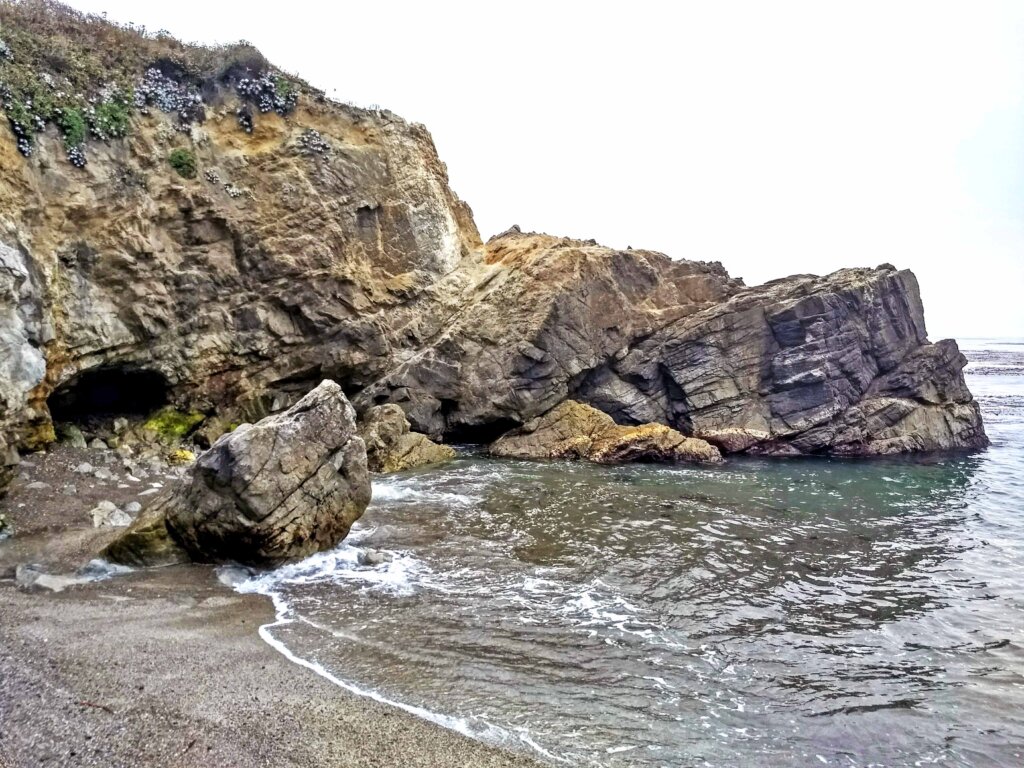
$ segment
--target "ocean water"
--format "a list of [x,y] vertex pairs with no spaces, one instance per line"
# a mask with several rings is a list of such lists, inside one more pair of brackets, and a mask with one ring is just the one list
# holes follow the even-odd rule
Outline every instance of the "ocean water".
[[[436,469],[390,477],[375,483],[373,503],[348,540],[337,550],[247,581],[238,588],[273,596],[279,621],[260,630],[266,640],[291,658],[350,690],[385,701],[492,743],[527,750],[554,763],[588,766],[1024,766],[1024,341],[966,340],[969,384],[982,405],[993,447],[978,455],[863,461],[731,459],[723,468],[619,467],[464,458]],[[374,566],[359,565],[367,550],[381,551],[390,561]]]

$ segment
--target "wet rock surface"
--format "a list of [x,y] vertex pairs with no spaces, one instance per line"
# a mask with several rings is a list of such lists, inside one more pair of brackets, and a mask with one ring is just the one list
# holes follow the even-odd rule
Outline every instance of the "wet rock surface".
[[401,408],[393,404],[373,407],[360,421],[359,432],[366,446],[368,467],[372,473],[390,473],[448,461],[456,456],[455,450],[448,446],[437,444],[424,435],[410,431],[410,425]]
[[677,431],[660,424],[649,424],[638,426],[619,426],[607,415],[589,406],[573,401],[566,401],[544,415],[509,433],[493,443],[489,449],[491,455],[508,458],[539,459],[583,459],[599,463],[646,462],[684,462],[715,463],[721,461],[720,451],[708,442],[695,438],[688,438]]

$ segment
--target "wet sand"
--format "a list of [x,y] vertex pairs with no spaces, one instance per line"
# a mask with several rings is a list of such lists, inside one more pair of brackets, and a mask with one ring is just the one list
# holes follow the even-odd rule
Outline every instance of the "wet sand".
[[[134,489],[118,488],[116,478],[102,487],[78,478],[79,493],[63,495],[51,491],[72,480],[69,467],[83,457],[79,453],[33,458],[0,506],[14,524],[15,536],[0,543],[0,768],[38,766],[94,766],[135,768],[153,766],[267,767],[298,766],[536,766],[531,758],[484,745],[403,712],[349,693],[289,661],[258,638],[257,627],[274,619],[271,602],[262,596],[236,594],[218,581],[212,567],[182,566],[133,573],[60,591],[20,588],[13,579],[16,563],[43,562],[52,573],[76,568],[116,533],[109,529],[93,529],[86,510],[102,495],[121,504]],[[27,489],[42,476],[51,488]]]

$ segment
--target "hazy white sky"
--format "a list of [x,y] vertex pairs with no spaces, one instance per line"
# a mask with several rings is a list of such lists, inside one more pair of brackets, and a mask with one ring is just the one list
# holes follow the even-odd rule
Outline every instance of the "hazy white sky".
[[348,3],[296,0],[285,3],[109,0],[73,0],[73,6],[205,43],[251,40],[278,66],[301,75],[337,100],[384,106],[430,128],[457,193],[471,205],[484,238],[511,226],[663,251],[674,257],[720,261],[750,284],[797,272],[825,273],[840,267],[888,262],[915,270],[921,282],[931,336],[1024,335],[1024,2],[645,2],[519,1],[510,3],[400,1]]

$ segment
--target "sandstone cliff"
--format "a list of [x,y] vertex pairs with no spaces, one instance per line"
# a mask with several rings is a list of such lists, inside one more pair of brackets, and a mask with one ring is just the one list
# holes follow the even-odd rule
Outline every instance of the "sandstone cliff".
[[0,6],[0,86],[11,131],[0,131],[0,453],[40,447],[53,438],[52,417],[71,418],[90,409],[147,410],[169,402],[229,418],[253,419],[289,406],[324,378],[336,379],[361,411],[389,402],[401,405],[415,430],[440,438],[487,442],[572,398],[594,405],[625,425],[658,422],[714,442],[728,452],[869,454],[982,446],[986,443],[978,409],[962,381],[963,360],[953,341],[929,345],[914,275],[891,268],[845,270],[827,277],[800,276],[748,289],[718,265],[513,230],[482,244],[468,207],[453,194],[427,130],[385,111],[342,106],[271,66],[245,45],[211,51],[124,29],[37,0]]

